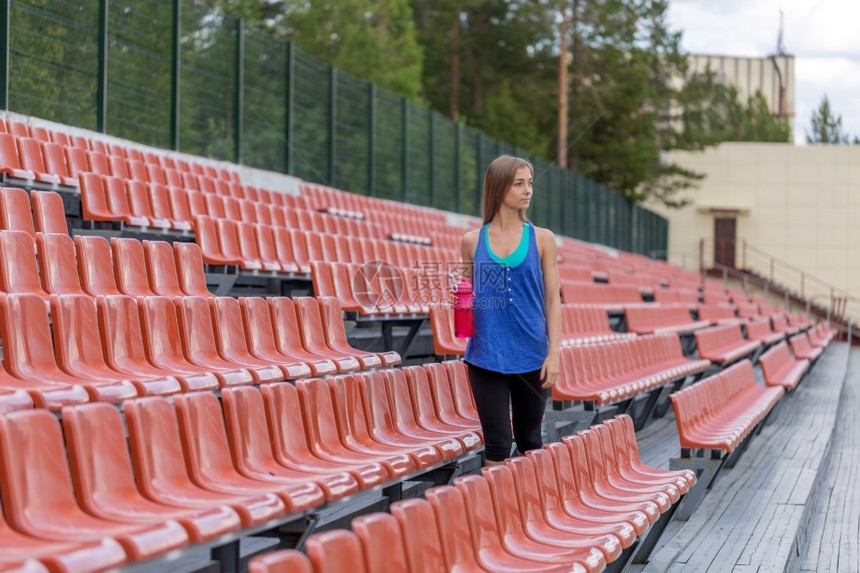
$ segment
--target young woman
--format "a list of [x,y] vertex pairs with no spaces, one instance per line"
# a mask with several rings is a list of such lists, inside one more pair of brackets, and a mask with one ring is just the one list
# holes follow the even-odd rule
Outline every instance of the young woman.
[[462,260],[471,271],[474,288],[474,335],[469,341],[465,356],[471,385],[484,434],[487,465],[502,462],[511,455],[512,439],[516,441],[518,453],[542,447],[541,424],[550,387],[558,380],[559,368],[561,314],[555,237],[550,230],[536,227],[527,221],[525,213],[532,197],[533,166],[524,159],[501,155],[489,165],[485,175],[483,198],[483,226],[464,235],[461,242]]

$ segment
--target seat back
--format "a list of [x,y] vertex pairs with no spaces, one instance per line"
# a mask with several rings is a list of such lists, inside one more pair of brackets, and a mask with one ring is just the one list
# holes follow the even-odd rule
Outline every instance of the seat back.
[[55,355],[57,363],[66,371],[78,375],[85,375],[92,367],[106,369],[95,298],[84,294],[69,294],[67,295],[50,295]]
[[8,293],[28,293],[37,295],[43,299],[47,299],[47,294],[42,287],[37,269],[35,252],[36,248],[34,237],[25,231],[15,230],[0,230],[0,291]]
[[40,267],[39,272],[43,288],[47,293],[60,294],[86,294],[81,286],[78,271],[74,241],[68,234],[52,233],[39,233],[36,238],[37,251]]
[[306,540],[306,551],[313,567],[314,571],[330,573],[367,573],[361,544],[357,536],[351,531],[340,529],[336,529],[313,535]]
[[92,296],[105,295],[117,295],[122,293],[117,288],[114,271],[110,244],[106,238],[96,235],[75,235],[74,239],[76,247],[78,262],[78,270],[82,288]]
[[300,551],[293,549],[286,549],[270,552],[254,557],[248,564],[248,573],[313,573],[311,562],[307,556]]
[[260,387],[266,414],[266,421],[274,455],[281,465],[288,465],[292,462],[297,462],[302,454],[309,454],[309,447],[308,440],[305,430],[304,416],[296,388],[293,384],[284,382],[264,385]]
[[34,521],[38,522],[59,511],[76,514],[80,512],[74,498],[70,471],[66,461],[66,453],[59,420],[54,414],[44,409],[34,409],[8,413],[0,418],[0,491],[5,515],[9,524],[20,532],[39,536],[34,531]]
[[30,192],[30,200],[32,204],[33,218],[36,231],[44,233],[55,233],[68,234],[68,227],[65,215],[65,210],[62,197],[58,193],[50,191],[42,191],[34,190]]
[[55,358],[47,306],[41,297],[30,294],[8,294],[0,298],[0,330],[3,342],[3,361],[5,368],[11,375],[28,380],[47,380],[54,378],[62,380],[68,378],[59,373]]
[[149,287],[154,294],[171,297],[186,296],[180,287],[173,248],[168,241],[144,240],[142,246],[144,254],[145,274],[149,279]]
[[198,244],[186,242],[174,242],[175,261],[180,287],[184,293],[189,295],[213,297],[207,286],[204,268],[204,261],[201,248]]
[[[453,563],[468,562],[471,552],[471,541],[465,517],[465,509],[458,491],[450,486],[443,486],[427,490],[425,499],[415,498],[395,502],[390,505],[390,513],[397,521],[401,529],[406,559],[409,565],[408,570],[413,573],[428,573],[453,570]],[[436,515],[445,520],[445,524],[441,527]]]
[[148,278],[143,246],[140,240],[132,238],[111,237],[110,242],[117,288],[124,294],[131,296],[151,296],[155,294],[150,287]]
[[14,230],[23,231],[29,234],[31,239],[35,239],[35,231],[33,217],[31,211],[30,199],[28,193],[23,188],[9,187],[0,187],[0,229],[5,230]]
[[62,408],[62,424],[65,436],[69,462],[77,500],[83,510],[97,515],[98,498],[122,499],[126,497],[136,497],[140,495],[136,488],[129,451],[124,437],[125,433],[121,412],[113,405],[101,402]]
[[378,512],[361,516],[352,520],[351,527],[361,542],[367,571],[382,573],[402,573],[409,570],[400,526],[396,518],[387,513]]

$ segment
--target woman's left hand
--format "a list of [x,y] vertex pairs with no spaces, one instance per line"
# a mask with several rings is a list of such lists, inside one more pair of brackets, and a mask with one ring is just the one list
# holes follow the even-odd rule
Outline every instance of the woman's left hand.
[[540,380],[544,380],[541,386],[544,389],[549,388],[557,382],[560,370],[559,361],[559,356],[550,354],[545,360],[541,369],[540,376]]

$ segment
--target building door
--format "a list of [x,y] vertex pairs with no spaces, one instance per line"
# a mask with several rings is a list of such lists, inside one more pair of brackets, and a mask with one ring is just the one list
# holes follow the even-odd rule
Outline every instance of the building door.
[[731,268],[735,268],[736,223],[736,218],[716,218],[714,232],[714,262]]

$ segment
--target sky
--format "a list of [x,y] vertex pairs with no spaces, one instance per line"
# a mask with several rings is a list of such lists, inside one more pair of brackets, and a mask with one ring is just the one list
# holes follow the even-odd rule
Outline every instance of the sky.
[[860,137],[860,31],[860,0],[670,0],[668,18],[670,30],[683,32],[682,49],[688,53],[764,58],[776,52],[780,23],[780,10],[783,14],[783,45],[787,53],[795,57],[795,93],[794,142],[800,145],[804,143],[813,111],[819,106],[824,95],[828,96],[832,111],[842,117],[843,132]]

